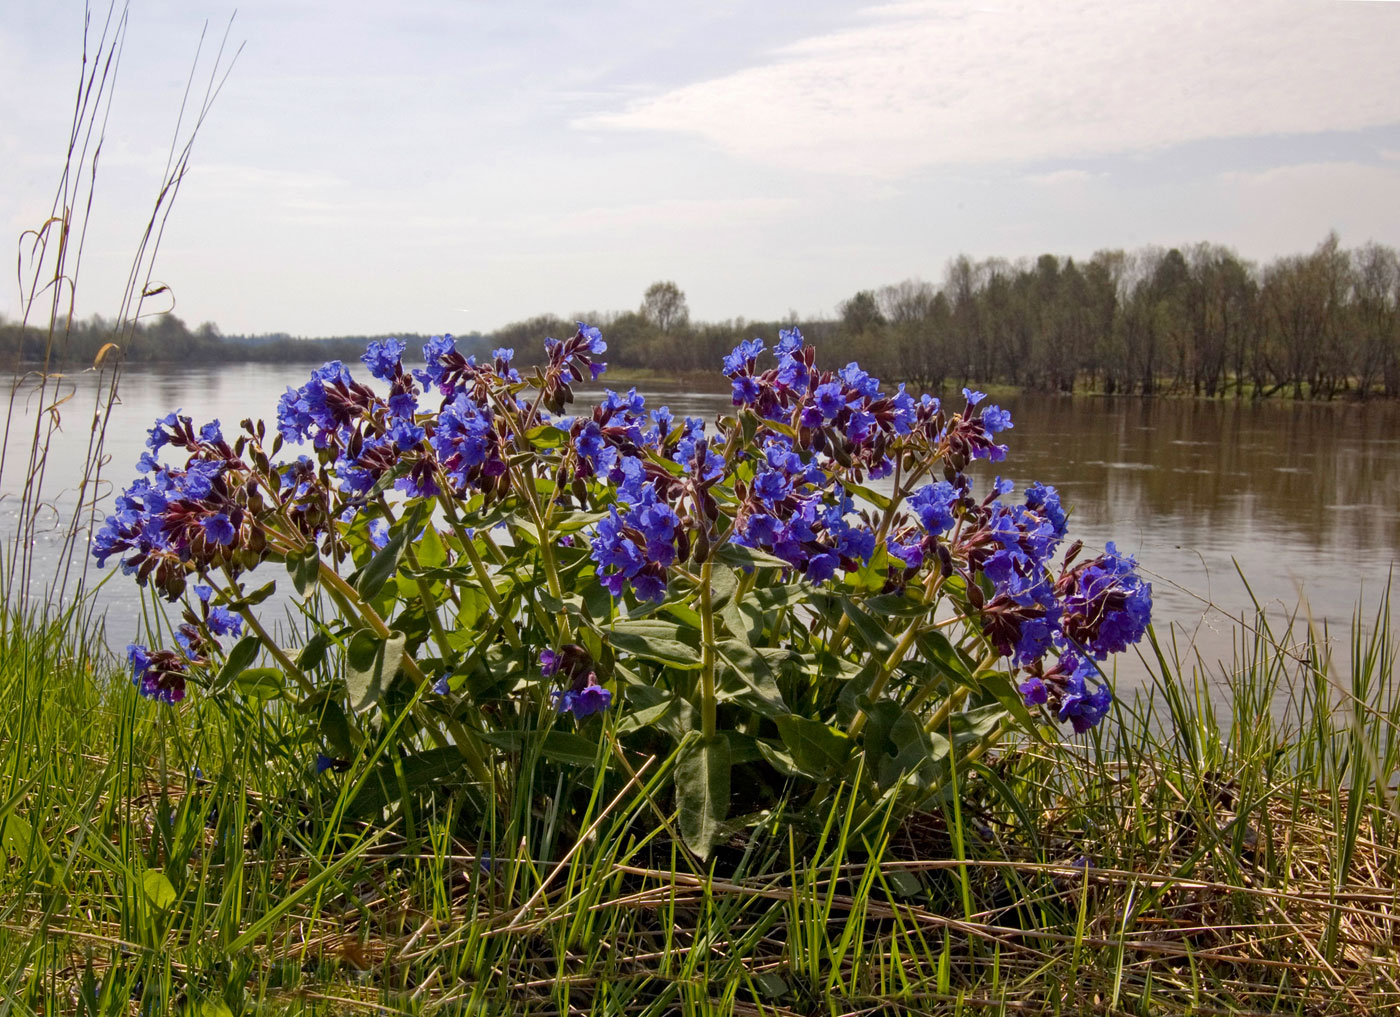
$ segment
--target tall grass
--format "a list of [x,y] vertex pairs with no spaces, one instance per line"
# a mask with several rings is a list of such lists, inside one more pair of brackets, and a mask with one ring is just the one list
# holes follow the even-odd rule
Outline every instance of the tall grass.
[[[793,827],[779,806],[759,828],[734,839],[703,867],[679,847],[661,800],[670,760],[646,760],[623,793],[606,799],[597,783],[582,816],[527,805],[566,797],[539,784],[537,760],[518,758],[506,796],[518,805],[498,829],[474,829],[460,821],[463,788],[446,788],[422,811],[387,824],[371,806],[370,762],[315,778],[287,744],[277,713],[197,699],[180,711],[153,710],[87,649],[80,617],[14,619],[0,654],[0,758],[6,865],[0,893],[0,1012],[295,1013],[852,1013],[917,1011],[1016,1013],[1348,1013],[1399,1006],[1397,859],[1395,648],[1384,604],[1373,628],[1357,625],[1340,647],[1352,656],[1348,682],[1334,682],[1323,632],[1293,654],[1270,642],[1264,617],[1222,670],[1158,656],[1151,688],[1092,740],[1008,745],[962,774],[943,805],[896,828],[877,820],[858,830],[839,802],[820,827]],[[1225,682],[1233,722],[1217,724],[1206,684]],[[1262,709],[1288,684],[1298,695],[1285,715]]]

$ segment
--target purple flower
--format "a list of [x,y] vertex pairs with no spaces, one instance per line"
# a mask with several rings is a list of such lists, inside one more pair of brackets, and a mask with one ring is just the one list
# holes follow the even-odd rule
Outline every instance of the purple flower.
[[581,688],[553,692],[558,711],[562,713],[569,712],[578,720],[607,709],[611,702],[611,692],[596,683],[596,675],[590,672]]
[[1040,677],[1033,676],[1019,686],[1019,690],[1027,707],[1043,705],[1048,701],[1048,689]]
[[541,674],[545,677],[551,677],[557,672],[559,664],[557,654],[551,649],[544,649],[539,656],[539,661],[541,669]]
[[132,671],[132,682],[142,697],[155,700],[169,705],[180,701],[185,697],[187,676],[184,661],[172,651],[166,650],[152,651],[142,644],[130,644],[127,648],[128,661]]

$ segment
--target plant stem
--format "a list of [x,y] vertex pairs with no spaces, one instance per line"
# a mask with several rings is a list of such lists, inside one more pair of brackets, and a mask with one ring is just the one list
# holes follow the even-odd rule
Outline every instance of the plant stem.
[[703,563],[700,581],[700,601],[699,605],[702,627],[702,664],[701,687],[702,733],[707,741],[715,737],[717,722],[717,710],[715,680],[715,634],[713,606],[711,592],[712,555]]

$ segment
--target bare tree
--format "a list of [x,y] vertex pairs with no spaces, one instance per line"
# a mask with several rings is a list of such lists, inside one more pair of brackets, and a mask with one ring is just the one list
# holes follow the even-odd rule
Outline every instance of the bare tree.
[[684,293],[673,281],[659,281],[652,284],[644,294],[640,314],[659,329],[663,333],[669,333],[685,328],[689,321],[689,312]]

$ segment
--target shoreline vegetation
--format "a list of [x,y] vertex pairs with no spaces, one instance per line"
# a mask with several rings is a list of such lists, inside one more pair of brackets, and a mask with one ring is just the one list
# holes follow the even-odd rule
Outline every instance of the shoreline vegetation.
[[[794,757],[792,780],[738,823],[705,826],[709,854],[692,851],[671,781],[698,753],[667,749],[645,756],[619,747],[643,722],[608,705],[592,671],[556,698],[574,713],[572,730],[543,697],[533,719],[572,741],[498,737],[482,781],[435,780],[400,725],[420,707],[441,723],[489,717],[469,663],[410,694],[384,663],[408,644],[401,622],[419,639],[476,639],[489,676],[517,677],[490,620],[546,629],[603,613],[551,587],[589,575],[582,553],[546,539],[547,518],[507,517],[570,567],[517,572],[479,557],[534,554],[526,542],[493,546],[488,527],[457,537],[473,564],[435,559],[425,515],[401,518],[363,568],[346,578],[321,559],[314,541],[283,561],[297,587],[317,588],[385,631],[354,625],[302,630],[295,661],[270,637],[278,668],[257,668],[252,635],[224,650],[236,613],[252,628],[260,591],[224,601],[196,589],[179,630],[151,615],[151,641],[182,647],[112,659],[83,572],[48,583],[33,574],[31,536],[58,413],[35,419],[28,460],[0,464],[28,475],[0,568],[0,1015],[489,1014],[707,1015],[1080,1014],[1349,1014],[1400,1008],[1400,793],[1400,702],[1388,597],[1341,638],[1262,613],[1240,625],[1231,662],[1202,662],[1165,630],[1136,643],[1152,685],[1075,735],[1053,724],[980,727],[967,691],[997,676],[929,639],[888,653],[884,615],[830,598],[829,629],[880,649],[876,679],[950,688],[929,731],[870,723],[863,745],[932,746],[948,732],[938,791],[921,810],[895,819],[859,797],[871,774],[833,769],[814,791],[801,777],[827,757]],[[80,235],[126,17],[114,7],[82,66],[73,138],[52,218],[26,237],[31,316],[48,322],[40,362],[101,365],[89,460],[101,463],[106,415],[118,398],[119,362],[105,345],[83,350],[64,310],[77,284],[77,248],[59,240]],[[200,468],[164,467],[182,497],[144,500],[152,515],[189,515],[212,497],[242,497],[251,518],[280,487],[221,484],[236,451],[172,414],[151,439],[204,452]],[[117,326],[92,331],[139,363],[148,328],[176,328],[170,317],[140,327],[159,230],[189,158],[192,132],[162,185]],[[699,672],[708,754],[719,710],[766,709],[777,687],[734,690],[711,650]],[[720,629],[745,633],[745,580],[719,591],[706,565],[695,609],[707,649]],[[636,315],[710,370],[733,344],[733,332],[706,333]],[[630,652],[650,653],[629,696],[694,659],[693,647],[634,636]],[[430,602],[451,582],[462,605],[451,632],[389,607]],[[1294,371],[1300,392],[1339,398],[1365,369]],[[212,562],[243,520],[205,513],[196,546]],[[224,663],[214,681],[185,699],[182,669],[203,651]],[[801,584],[773,584],[773,604],[790,644],[812,635],[786,608]],[[69,537],[81,549],[109,504],[85,495]],[[849,354],[877,362],[894,332],[859,330]],[[1116,377],[1114,391],[1157,390],[1171,367]],[[487,703],[496,714],[545,692],[533,681]],[[373,427],[351,446],[360,470],[379,469]],[[294,701],[285,678],[319,677],[321,697]],[[599,662],[624,657],[616,625],[611,648],[580,631]],[[872,749],[870,760],[898,788],[911,773]],[[811,720],[799,744],[825,745],[842,732]],[[574,326],[533,321],[519,349]],[[454,731],[431,751],[453,758],[474,733]],[[566,676],[583,657],[572,644],[548,664]],[[344,386],[335,393],[379,412],[373,393]],[[494,435],[485,418],[463,422],[460,439]],[[352,717],[339,705],[352,679],[364,694]],[[183,560],[169,556],[159,580],[184,583]],[[221,80],[219,59],[196,120],[201,124]],[[976,582],[960,589],[963,610],[983,607]],[[640,345],[634,368],[671,369]],[[771,382],[736,364],[734,386]],[[659,283],[656,312],[684,297]],[[507,592],[525,607],[502,615],[494,598]],[[606,323],[626,350],[630,318]],[[309,455],[300,487],[321,492]],[[578,754],[581,731],[597,736],[592,757]],[[1379,367],[1365,387],[1395,391]],[[1229,713],[1214,712],[1219,686],[1229,690]],[[751,728],[773,740],[760,711]]]
[[[734,836],[703,864],[657,829],[649,782],[590,811],[587,838],[567,839],[558,813],[524,811],[500,829],[463,829],[454,796],[443,796],[407,826],[344,819],[355,774],[313,774],[263,764],[282,734],[275,716],[197,696],[181,711],[152,710],[82,637],[97,622],[81,614],[8,616],[0,662],[0,765],[8,777],[0,824],[7,864],[0,886],[0,992],[14,1013],[357,1014],[807,1014],[814,1013],[1351,1014],[1399,1007],[1400,821],[1391,775],[1400,767],[1400,714],[1387,605],[1338,644],[1281,645],[1265,616],[1242,628],[1235,660],[1216,667],[1177,658],[1153,641],[1153,686],[1084,739],[1004,744],[958,775],[957,797],[902,822],[853,831],[839,794],[826,817],[794,829],[777,804],[771,822]],[[513,785],[525,797],[545,771],[524,759]],[[1230,716],[1215,715],[1206,684],[1229,686]],[[1333,654],[1350,654],[1354,670],[1345,685],[1331,671]],[[1266,704],[1282,695],[1291,708],[1274,718]]]
[[[1023,391],[1320,400],[1400,397],[1400,257],[1394,249],[1374,242],[1348,251],[1332,233],[1313,252],[1255,265],[1221,245],[1100,251],[1084,262],[1047,253],[1032,262],[959,257],[950,262],[940,285],[916,280],[859,292],[838,306],[838,317],[765,321],[691,322],[684,292],[672,281],[654,283],[637,311],[584,312],[569,318],[546,314],[505,325],[493,332],[454,336],[459,350],[485,359],[495,347],[518,347],[522,368],[536,363],[538,337],[571,335],[579,319],[607,332],[614,379],[705,375],[736,343],[796,326],[821,348],[841,349],[876,375],[932,391],[994,385]],[[99,317],[73,322],[51,344],[45,331],[0,320],[0,359],[88,367],[108,342],[116,342],[126,364],[352,362],[377,335],[307,339],[283,334],[227,336],[211,321],[192,329],[173,314],[159,314],[148,322],[120,327]],[[399,332],[413,358],[431,336]]]

